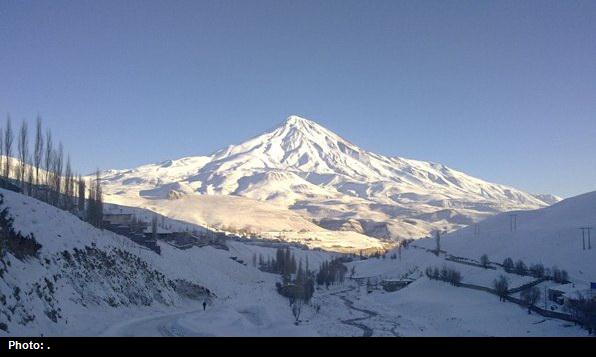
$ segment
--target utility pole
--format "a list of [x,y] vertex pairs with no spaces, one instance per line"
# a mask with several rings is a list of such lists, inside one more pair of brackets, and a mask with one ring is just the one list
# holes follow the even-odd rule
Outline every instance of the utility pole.
[[588,249],[591,250],[591,230],[594,228],[592,227],[587,226],[583,227],[580,227],[580,228],[582,232],[582,249],[585,250],[586,250],[586,231],[587,233]]
[[517,227],[517,214],[510,214],[510,230],[511,232],[515,232]]
[[588,249],[591,250],[591,231],[593,228],[594,227],[586,226],[584,227],[580,227],[580,228],[582,231],[582,246],[583,250],[586,250],[586,246],[585,242],[586,234],[587,232],[587,235]]

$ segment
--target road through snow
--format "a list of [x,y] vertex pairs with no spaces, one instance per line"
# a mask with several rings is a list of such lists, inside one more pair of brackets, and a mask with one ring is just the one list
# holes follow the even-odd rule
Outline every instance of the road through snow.
[[116,324],[108,328],[101,336],[136,337],[163,337],[186,336],[208,336],[205,334],[200,334],[195,331],[188,330],[180,325],[179,320],[194,314],[199,314],[203,313],[203,309],[196,309],[194,310],[149,316],[127,320]]

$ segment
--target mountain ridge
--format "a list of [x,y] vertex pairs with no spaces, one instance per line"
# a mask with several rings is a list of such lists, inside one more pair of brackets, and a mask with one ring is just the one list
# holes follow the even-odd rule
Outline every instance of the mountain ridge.
[[367,151],[313,121],[293,115],[276,127],[238,144],[227,146],[207,156],[193,156],[151,164],[128,170],[109,170],[101,173],[108,199],[113,198],[123,203],[156,204],[160,200],[178,198],[185,195],[219,195],[240,196],[260,201],[266,201],[297,212],[314,221],[355,219],[385,224],[389,234],[381,238],[412,238],[423,236],[436,229],[449,230],[461,227],[463,222],[473,222],[493,214],[509,210],[541,208],[558,199],[551,195],[533,195],[509,186],[487,182],[441,164],[397,157],[389,157]]

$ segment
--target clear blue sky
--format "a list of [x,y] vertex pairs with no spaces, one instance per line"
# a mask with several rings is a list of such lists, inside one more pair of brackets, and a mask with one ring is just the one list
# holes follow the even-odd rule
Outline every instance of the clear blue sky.
[[439,162],[484,179],[515,186],[533,192],[548,192],[566,196],[596,190],[596,1],[361,1],[282,1],[221,0],[211,1],[58,1],[0,0],[0,113],[16,121],[26,118],[32,122],[38,112],[64,143],[78,169],[85,173],[97,168],[125,168],[166,159],[205,154],[263,132],[293,113],[313,119],[362,147],[378,153]]

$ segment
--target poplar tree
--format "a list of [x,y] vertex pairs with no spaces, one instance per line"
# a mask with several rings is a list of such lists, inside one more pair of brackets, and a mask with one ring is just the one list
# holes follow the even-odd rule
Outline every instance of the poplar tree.
[[27,122],[23,120],[19,132],[17,145],[18,157],[19,161],[17,171],[17,181],[21,186],[22,191],[25,192],[25,183],[26,179],[25,174],[26,166],[28,159],[28,127]]
[[36,122],[36,127],[34,148],[33,159],[33,164],[35,168],[35,185],[39,185],[40,181],[39,180],[39,170],[41,165],[43,153],[43,149],[44,143],[43,144],[42,124],[41,119],[38,115]]
[[11,120],[9,115],[7,118],[4,134],[4,152],[6,159],[4,171],[7,179],[10,179],[11,167],[10,157],[12,156],[13,134]]
[[44,168],[46,171],[45,184],[50,187],[51,181],[52,158],[53,144],[51,130],[47,128],[46,135],[45,145],[44,162]]
[[78,202],[77,207],[80,213],[85,211],[85,194],[86,188],[85,181],[79,174],[78,181]]
[[0,176],[4,176],[4,169],[3,171],[4,165],[3,166],[4,161],[4,129],[0,127]]

